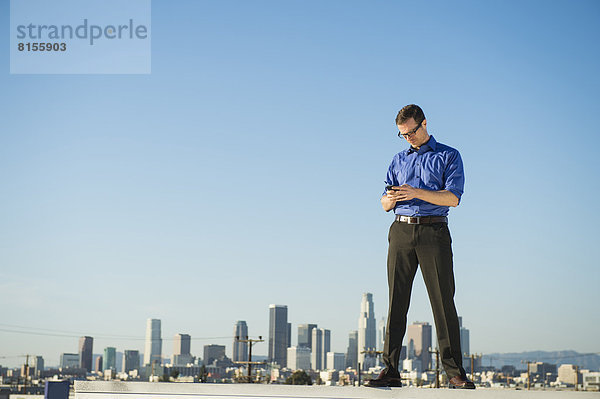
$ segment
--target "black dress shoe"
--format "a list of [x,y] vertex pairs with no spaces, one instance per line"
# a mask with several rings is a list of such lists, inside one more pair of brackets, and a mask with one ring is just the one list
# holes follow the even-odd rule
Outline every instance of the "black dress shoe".
[[380,374],[377,378],[368,380],[364,386],[371,387],[402,387],[401,379],[399,373],[391,371],[387,369],[382,370]]
[[475,389],[475,386],[473,382],[469,380],[465,377],[460,375],[454,377],[449,380],[449,388],[454,389]]

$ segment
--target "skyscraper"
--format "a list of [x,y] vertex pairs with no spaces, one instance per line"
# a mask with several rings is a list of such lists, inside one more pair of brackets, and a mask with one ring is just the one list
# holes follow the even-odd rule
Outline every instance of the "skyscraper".
[[330,350],[330,330],[321,328],[314,328],[312,331],[311,365],[313,370],[322,370],[326,369],[326,358],[327,354]]
[[294,370],[294,371],[298,369],[305,370],[310,370],[311,354],[309,347],[294,347],[296,346],[287,348],[287,368]]
[[34,376],[39,377],[44,370],[44,360],[42,356],[37,356],[35,357],[34,366]]
[[432,344],[432,326],[426,322],[415,322],[407,327],[406,336],[408,360],[413,356],[421,361],[422,369],[426,370],[430,368],[431,356],[429,352]]
[[268,357],[269,361],[279,364],[281,367],[285,367],[287,363],[287,349],[288,345],[287,340],[288,336],[287,307],[286,305],[277,305],[271,304],[269,307],[270,318],[269,316],[269,326]]
[[248,343],[242,342],[237,341],[235,337],[239,337],[240,340],[246,340],[248,336],[248,329],[246,321],[241,320],[237,321],[234,327],[233,354],[232,352],[233,361],[248,361]]
[[326,361],[326,369],[329,370],[344,370],[345,366],[345,354],[343,353],[328,352],[327,354]]
[[385,335],[386,331],[386,320],[385,318],[381,318],[378,324],[377,329],[377,349],[378,351],[382,351],[384,346]]
[[[386,332],[386,320],[385,318],[381,318],[378,324],[377,329],[377,350],[379,351],[383,351]],[[381,358],[377,358],[379,359],[379,365],[384,366],[383,361]]]
[[298,347],[312,348],[312,330],[317,327],[317,324],[299,324],[298,327]]
[[350,367],[356,370],[358,359],[358,331],[354,330],[349,333],[348,347],[346,354],[346,367]]
[[[161,320],[157,319],[147,319],[146,336],[145,341],[144,364],[149,365],[156,361],[160,365],[162,362],[162,349],[161,326]],[[103,361],[106,362],[106,359]]]
[[93,371],[92,367],[93,345],[93,338],[88,336],[80,337],[79,344],[79,360],[80,362],[79,367],[85,369],[88,373]]
[[322,362],[322,369],[326,369],[327,367],[327,355],[331,350],[331,334],[330,330],[326,329],[321,329],[322,331],[322,337],[323,341],[322,346],[322,352],[321,356]]
[[103,371],[107,370],[111,370],[116,371],[116,348],[112,347],[108,347],[103,350],[105,351],[104,352]]
[[323,330],[318,328],[312,329],[312,337],[311,360],[311,368],[314,370],[321,370],[323,361],[322,357],[323,349]]
[[374,305],[371,293],[364,293],[362,297],[361,306],[361,310],[358,322],[358,360],[361,364],[361,367],[365,370],[375,365],[375,357],[369,356],[368,357],[361,351],[370,350],[374,350],[376,347],[376,322],[374,312]]
[[470,334],[468,329],[463,327],[462,324],[462,317],[459,316],[460,337],[461,350],[463,354],[463,357],[469,357],[470,355],[470,339],[469,334]]
[[95,366],[94,370],[97,372],[101,372],[103,370],[102,365],[103,367],[103,359],[102,355],[101,355],[97,357],[95,362]]
[[140,362],[139,355],[139,350],[125,350],[123,357],[123,365],[122,370],[125,374],[133,370],[139,369]]
[[210,345],[205,345],[203,353],[203,361],[204,365],[212,365],[215,360],[219,361],[223,361],[226,357],[225,352],[225,345],[218,345],[212,344]]
[[79,354],[66,353],[62,353],[60,356],[60,367],[64,369],[69,368],[78,368],[80,364],[79,358]]
[[190,335],[186,334],[175,334],[174,339],[173,356],[172,361],[173,365],[178,366],[184,366],[193,361],[190,351],[191,343],[191,339]]

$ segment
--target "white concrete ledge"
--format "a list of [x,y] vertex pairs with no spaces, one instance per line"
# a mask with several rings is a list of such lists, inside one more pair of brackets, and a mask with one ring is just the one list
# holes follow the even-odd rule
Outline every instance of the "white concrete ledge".
[[378,389],[363,387],[335,386],[306,386],[251,384],[155,383],[143,382],[95,381],[75,381],[75,399],[185,399],[202,398],[225,399],[231,398],[240,399],[274,398],[281,399],[292,399],[297,398],[310,399],[314,398],[335,399],[409,398],[414,399],[460,398],[507,399],[534,398],[565,399],[585,399],[590,398],[600,399],[600,393],[594,392],[552,391],[538,391],[490,389],[479,389],[468,391],[444,389],[434,389],[407,387],[403,388],[384,388]]

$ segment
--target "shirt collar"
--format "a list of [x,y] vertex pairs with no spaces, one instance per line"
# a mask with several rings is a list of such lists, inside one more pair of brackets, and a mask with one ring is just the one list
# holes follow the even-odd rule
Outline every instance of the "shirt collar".
[[436,151],[437,146],[437,142],[433,136],[431,134],[429,139],[426,143],[421,146],[419,150],[416,149],[411,146],[407,151],[407,154],[411,154],[412,152],[416,152],[420,154],[424,153],[430,150],[432,151]]

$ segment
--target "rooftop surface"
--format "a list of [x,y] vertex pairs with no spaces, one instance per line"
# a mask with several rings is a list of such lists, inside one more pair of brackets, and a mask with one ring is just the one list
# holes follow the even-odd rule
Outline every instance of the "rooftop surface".
[[118,381],[75,381],[75,399],[158,399],[229,398],[243,399],[270,398],[286,399],[301,398],[351,399],[392,398],[413,398],[417,399],[450,398],[514,399],[527,398],[573,399],[600,398],[599,392],[551,391],[536,391],[501,389],[484,389],[468,390],[434,389],[407,387],[403,388],[375,388],[342,386],[306,386],[251,384],[220,384],[174,383],[124,382]]

